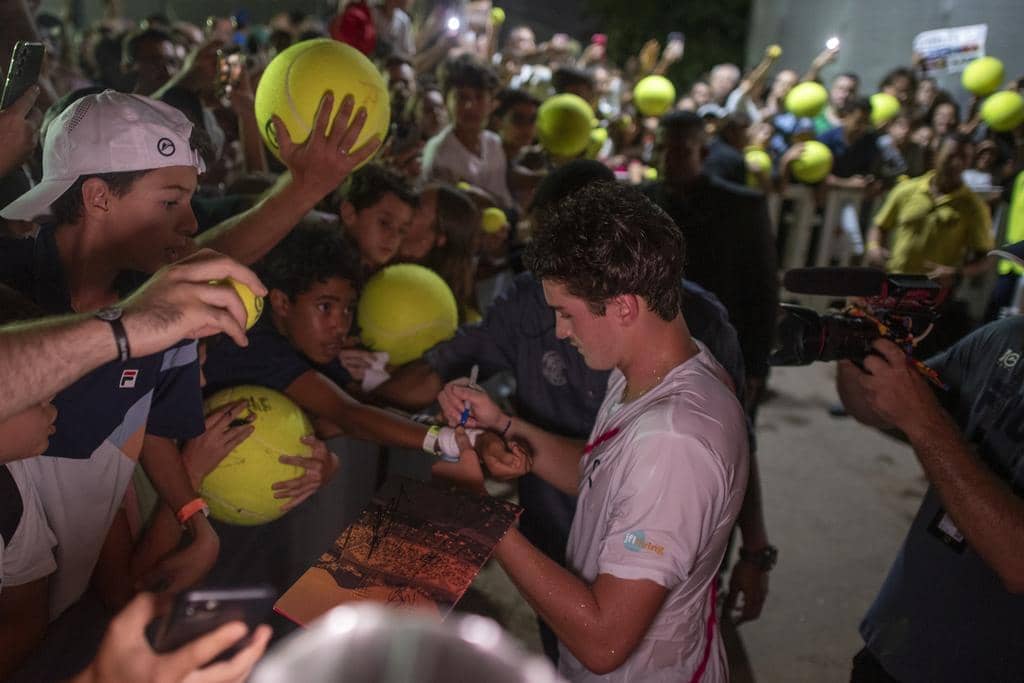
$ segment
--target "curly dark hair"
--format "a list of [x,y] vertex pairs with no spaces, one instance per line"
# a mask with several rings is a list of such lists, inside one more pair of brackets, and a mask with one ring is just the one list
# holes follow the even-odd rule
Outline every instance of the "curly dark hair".
[[620,295],[633,294],[642,297],[652,311],[668,322],[681,312],[683,267],[685,260],[685,242],[681,231],[665,212],[635,189],[613,182],[599,182],[586,185],[559,201],[543,208],[539,213],[533,239],[525,255],[526,265],[538,279],[548,279],[563,284],[571,294],[586,300],[594,314],[604,315],[606,301]]
[[358,290],[362,283],[361,267],[358,254],[346,241],[337,225],[312,220],[302,222],[294,229],[254,267],[267,288],[280,290],[292,300],[311,289],[318,282],[325,282],[335,276],[348,281]]
[[477,58],[471,55],[465,54],[450,60],[443,66],[443,92],[446,96],[453,88],[466,87],[481,90],[493,93],[499,88],[500,82],[493,69]]

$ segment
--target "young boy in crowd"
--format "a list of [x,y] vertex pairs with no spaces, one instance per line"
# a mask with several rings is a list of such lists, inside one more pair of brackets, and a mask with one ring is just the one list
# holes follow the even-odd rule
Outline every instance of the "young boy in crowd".
[[[224,338],[210,344],[206,366],[207,394],[236,385],[253,384],[269,387],[287,395],[312,418],[319,438],[327,439],[340,435],[406,448],[421,449],[451,458],[458,456],[451,428],[431,428],[382,409],[361,404],[343,390],[353,379],[338,359],[351,328],[361,275],[358,256],[335,227],[305,223],[294,229],[256,268],[270,291],[263,317],[249,332],[249,347],[243,348]],[[282,564],[288,539],[274,531],[286,523],[264,525],[257,535],[242,527],[217,526],[222,542],[221,555],[209,578],[210,582],[264,578],[285,589],[290,581]],[[442,476],[453,467],[442,462],[434,464],[434,473]],[[337,461],[332,457],[321,479],[326,482]],[[262,564],[255,557],[266,558]]]
[[499,84],[496,76],[491,69],[471,56],[465,55],[448,63],[444,80],[445,99],[453,124],[428,141],[424,149],[422,181],[439,180],[456,184],[463,181],[487,191],[501,207],[507,209],[513,205],[506,178],[507,162],[500,136],[486,129],[494,104],[494,94]]
[[403,238],[408,230],[417,202],[416,195],[400,176],[376,164],[369,164],[353,174],[344,195],[339,212],[346,236],[357,247],[364,272],[371,273],[390,263],[398,254]]

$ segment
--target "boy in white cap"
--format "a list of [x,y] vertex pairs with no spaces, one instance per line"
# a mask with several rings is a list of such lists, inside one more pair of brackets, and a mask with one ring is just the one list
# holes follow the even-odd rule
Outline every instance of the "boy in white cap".
[[[42,504],[57,539],[57,571],[50,581],[50,618],[56,618],[85,592],[100,547],[140,453],[146,452],[144,464],[160,495],[192,533],[191,564],[208,567],[216,557],[218,540],[196,504],[197,496],[181,464],[175,440],[197,435],[203,428],[196,346],[189,340],[160,354],[134,357],[116,302],[156,270],[195,251],[196,222],[189,203],[204,165],[194,143],[193,126],[178,110],[148,98],[108,91],[73,102],[50,126],[44,145],[43,181],[0,212],[4,218],[24,220],[53,216],[33,240],[0,240],[0,280],[25,293],[48,313],[93,312],[109,324],[120,353],[119,361],[104,365],[59,393],[54,402],[60,412],[58,434],[45,454],[31,463]],[[339,124],[327,135],[332,96],[326,95],[308,143],[294,145],[280,121],[274,121],[289,171],[272,194],[250,211],[207,233],[198,242],[250,263],[274,245],[314,205],[376,148],[375,142],[351,151],[366,115],[361,110],[348,126],[353,100],[347,97],[338,114]]]

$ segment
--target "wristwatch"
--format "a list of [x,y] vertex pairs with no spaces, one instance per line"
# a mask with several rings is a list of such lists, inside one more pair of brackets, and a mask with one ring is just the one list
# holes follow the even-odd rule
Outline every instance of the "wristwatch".
[[760,550],[752,551],[740,547],[739,553],[740,559],[748,562],[752,564],[761,571],[768,572],[777,564],[778,556],[778,550],[775,546],[767,545]]
[[126,332],[122,321],[123,311],[120,307],[113,306],[101,309],[95,312],[94,316],[98,319],[109,323],[114,336],[118,351],[119,361],[123,363],[130,358],[130,349]]

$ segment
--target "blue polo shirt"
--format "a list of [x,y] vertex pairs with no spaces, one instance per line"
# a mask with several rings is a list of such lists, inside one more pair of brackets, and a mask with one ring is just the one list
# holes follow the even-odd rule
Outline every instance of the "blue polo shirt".
[[205,393],[209,395],[224,388],[242,385],[259,385],[283,392],[299,377],[311,369],[323,374],[343,389],[354,380],[337,359],[326,365],[316,364],[305,356],[277,331],[272,322],[270,310],[266,310],[254,327],[247,334],[249,345],[243,348],[238,346],[228,337],[223,335],[211,340],[207,345],[207,360],[203,370],[207,381]]
[[[104,364],[61,391],[53,401],[59,412],[50,446],[44,455],[25,462],[36,487],[49,525],[57,537],[57,571],[50,583],[51,620],[80,597],[88,583],[102,544],[140,456],[144,434],[183,440],[204,432],[196,343],[185,341],[159,354]],[[52,228],[43,228],[35,239],[0,238],[0,281],[20,291],[49,314],[72,313],[70,295]],[[142,284],[145,275],[127,273],[118,279],[118,289],[123,295]]]

